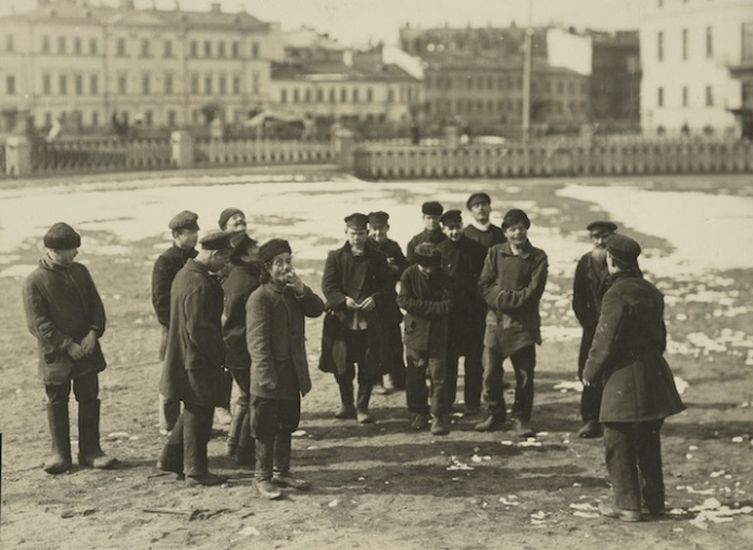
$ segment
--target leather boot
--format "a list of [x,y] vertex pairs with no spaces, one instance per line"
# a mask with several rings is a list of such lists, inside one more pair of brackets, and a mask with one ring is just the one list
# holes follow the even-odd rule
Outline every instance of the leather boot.
[[257,439],[255,444],[256,450],[255,486],[260,495],[264,498],[274,500],[281,498],[282,493],[278,487],[272,483],[274,458],[274,438],[269,438],[265,439]]
[[600,437],[602,434],[602,429],[600,424],[595,420],[588,420],[577,432],[578,437],[587,439]]
[[241,425],[235,457],[237,464],[249,468],[253,471],[255,464],[255,440],[251,437],[250,428],[250,415],[247,408],[246,413],[243,418]]
[[370,384],[358,384],[358,393],[356,405],[357,417],[358,422],[364,424],[372,423],[374,421],[372,415],[369,413],[368,408],[373,386]]
[[450,430],[450,425],[449,416],[444,414],[437,416],[436,415],[432,417],[433,421],[432,420],[431,435],[445,435],[449,434]]
[[100,446],[100,433],[99,429],[100,421],[100,399],[79,402],[78,422],[79,434],[79,450],[78,461],[80,465],[103,469],[111,468],[118,462],[115,458],[107,456],[102,450]]
[[248,408],[241,405],[236,405],[230,424],[228,431],[227,444],[227,452],[228,456],[235,456],[238,447],[238,443],[242,426],[244,419],[248,412]]
[[48,422],[51,440],[51,453],[47,460],[45,460],[44,469],[48,474],[60,474],[70,469],[71,465],[71,450],[70,437],[69,414],[68,403],[58,403],[56,404],[47,404],[47,410]]
[[474,430],[482,432],[491,431],[495,431],[500,430],[504,427],[505,419],[503,415],[492,413],[490,413],[485,420],[478,423],[474,426]]
[[338,382],[338,386],[341,400],[341,405],[339,410],[335,413],[335,417],[339,419],[351,419],[356,417],[356,411],[354,403],[353,387],[352,382],[348,381]]
[[535,432],[531,426],[530,421],[525,419],[515,418],[513,423],[517,435],[522,438],[527,438],[535,436]]
[[283,487],[288,487],[300,490],[309,490],[310,484],[307,480],[294,477],[290,471],[290,464],[292,448],[291,433],[278,433],[275,438],[274,457],[274,465],[272,482],[277,485]]

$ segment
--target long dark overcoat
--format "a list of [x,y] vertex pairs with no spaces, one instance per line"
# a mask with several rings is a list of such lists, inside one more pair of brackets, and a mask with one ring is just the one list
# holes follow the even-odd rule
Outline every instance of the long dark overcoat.
[[225,345],[225,368],[229,370],[248,371],[251,363],[251,358],[248,351],[246,339],[247,319],[246,305],[249,297],[260,285],[260,266],[256,264],[233,266],[222,285],[224,293],[225,309],[225,319],[223,327],[223,334]]

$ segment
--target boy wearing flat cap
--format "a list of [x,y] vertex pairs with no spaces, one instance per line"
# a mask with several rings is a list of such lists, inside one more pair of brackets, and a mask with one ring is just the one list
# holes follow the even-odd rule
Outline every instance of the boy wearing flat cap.
[[263,498],[276,499],[282,496],[279,487],[306,489],[309,485],[307,481],[294,477],[290,472],[291,434],[299,426],[301,397],[306,395],[311,388],[305,345],[305,318],[319,317],[324,309],[323,301],[299,278],[292,265],[290,244],[283,239],[272,239],[259,247],[259,260],[262,265],[262,285],[250,295],[246,306],[247,344],[251,359],[251,432],[256,442],[255,485]]
[[[446,360],[450,311],[453,304],[451,282],[447,274],[442,270],[440,253],[432,243],[420,243],[415,250],[416,264],[410,266],[403,272],[397,303],[406,313],[404,327],[404,339],[408,364],[406,375],[406,395],[411,427],[420,431],[427,427],[429,410],[432,416],[431,434],[442,435],[449,433],[450,426],[446,379]],[[426,380],[428,370],[431,389],[430,408],[427,404]]]
[[614,234],[606,242],[607,264],[610,275],[610,284],[602,299],[598,322],[582,378],[584,385],[590,386],[598,383],[603,389],[599,420],[604,427],[604,441],[607,467],[614,494],[613,504],[600,504],[599,509],[604,516],[625,521],[640,521],[642,501],[651,517],[662,515],[665,510],[665,490],[663,480],[660,434],[664,419],[685,409],[674,383],[673,375],[663,355],[666,348],[666,327],[663,319],[664,307],[662,292],[643,278],[637,259],[641,251],[640,245],[630,237]]
[[47,415],[53,451],[44,464],[44,470],[52,475],[68,471],[72,464],[68,405],[71,386],[78,403],[79,465],[100,468],[110,468],[117,462],[104,454],[100,446],[100,401],[98,397],[98,373],[106,368],[106,364],[99,342],[105,330],[105,311],[98,291],[87,268],[74,260],[81,244],[81,236],[66,223],[55,223],[44,236],[45,255],[40,261],[40,265],[26,279],[23,289],[23,298],[28,328],[38,343],[38,371],[47,395]]
[[451,282],[454,305],[453,310],[449,317],[449,328],[447,362],[446,366],[448,403],[451,411],[456,398],[459,358],[464,356],[464,400],[466,417],[478,414],[480,407],[482,380],[482,364],[483,338],[485,325],[486,305],[478,295],[477,288],[486,253],[483,245],[465,236],[463,232],[463,218],[460,210],[448,210],[440,217],[440,225],[447,238],[436,246],[441,255],[441,265]]
[[[373,419],[368,409],[373,385],[382,377],[393,355],[389,351],[387,310],[395,300],[395,285],[385,255],[377,249],[367,236],[367,215],[355,213],[345,217],[347,242],[340,248],[329,252],[325,263],[322,285],[328,313],[324,320],[319,370],[333,373],[338,384],[341,401],[341,406],[334,416],[340,419],[357,418],[360,423],[372,423]],[[354,404],[353,381],[356,376],[356,364],[358,364],[358,392]]]
[[[388,237],[389,225],[389,214],[382,211],[368,213],[369,239],[386,257],[389,269],[393,277],[394,284],[399,282],[401,276],[408,264],[399,244]],[[389,342],[389,351],[391,355],[387,369],[392,388],[402,390],[405,386],[405,366],[403,356],[403,348],[400,324],[402,320],[402,315],[396,303],[393,303],[393,307],[387,307],[385,321]]]
[[[164,359],[169,324],[170,302],[170,290],[173,280],[180,269],[184,266],[188,259],[194,258],[197,254],[195,247],[197,243],[199,227],[197,221],[199,216],[193,212],[185,210],[175,215],[170,221],[168,226],[172,233],[173,244],[158,257],[153,268],[151,289],[152,293],[152,304],[161,328],[161,341],[159,353],[159,361]],[[158,412],[160,429],[163,434],[167,434],[173,427],[180,412],[180,401],[170,401],[160,394],[159,399]]]
[[[578,378],[581,379],[599,316],[602,297],[607,288],[608,272],[606,257],[606,241],[617,230],[617,226],[609,221],[595,221],[586,226],[593,244],[593,249],[582,256],[578,262],[574,276],[572,307],[576,317],[583,329],[578,359]],[[602,431],[598,421],[601,398],[601,388],[595,384],[589,387],[583,386],[580,407],[583,424],[577,435],[582,438],[600,437]]]
[[502,225],[507,242],[492,247],[486,257],[478,288],[489,309],[487,316],[483,356],[483,369],[484,399],[488,408],[488,418],[474,427],[479,431],[489,431],[503,428],[506,417],[506,412],[503,391],[503,360],[510,358],[515,376],[515,398],[512,409],[513,425],[520,438],[533,436],[534,432],[530,425],[534,394],[534,369],[536,362],[535,345],[541,343],[539,303],[545,288],[548,269],[547,256],[543,250],[534,247],[526,236],[531,223],[526,213],[519,209],[512,209],[506,213]]
[[439,221],[444,209],[440,203],[435,201],[429,201],[422,204],[422,217],[424,225],[424,230],[420,233],[414,236],[408,243],[406,249],[406,256],[409,263],[415,263],[414,252],[416,246],[423,242],[429,242],[437,244],[446,238],[439,225]]
[[167,399],[183,401],[183,409],[167,440],[157,464],[157,468],[184,476],[188,485],[216,485],[224,482],[226,478],[210,473],[208,469],[207,445],[210,438],[215,405],[222,400],[221,380],[225,356],[225,351],[222,333],[223,289],[211,275],[225,267],[231,252],[229,236],[225,232],[214,231],[199,239],[200,249],[196,257],[188,260],[173,281],[170,300],[170,317],[165,358],[159,390]]
[[464,235],[473,240],[478,242],[483,245],[486,250],[497,244],[505,242],[504,233],[501,228],[494,225],[490,222],[491,204],[491,200],[488,194],[483,192],[478,192],[470,195],[465,205],[472,215],[472,219],[471,223],[465,226],[463,230]]

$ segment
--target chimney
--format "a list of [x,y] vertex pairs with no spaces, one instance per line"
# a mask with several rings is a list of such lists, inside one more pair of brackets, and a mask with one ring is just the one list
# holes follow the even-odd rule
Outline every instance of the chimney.
[[211,12],[214,13],[220,13],[222,12],[221,7],[221,3],[219,2],[212,2],[211,5]]

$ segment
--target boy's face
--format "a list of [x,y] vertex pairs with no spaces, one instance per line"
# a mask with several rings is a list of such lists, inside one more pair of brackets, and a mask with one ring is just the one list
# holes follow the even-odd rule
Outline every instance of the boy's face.
[[435,231],[439,226],[439,220],[440,216],[433,215],[427,214],[423,214],[423,221],[425,229],[429,231]]
[[369,224],[369,235],[374,241],[381,242],[387,238],[389,229],[389,224]]
[[353,248],[360,251],[364,248],[368,234],[367,229],[361,229],[353,227],[346,227],[346,233],[347,239],[351,246]]
[[57,263],[65,266],[69,266],[73,263],[75,258],[78,254],[78,248],[71,248],[73,249],[60,250],[48,249],[48,252],[51,258]]
[[491,207],[489,203],[485,202],[481,202],[473,205],[470,209],[472,215],[476,221],[482,224],[488,223],[491,211]]
[[286,284],[288,281],[288,277],[293,270],[291,253],[284,252],[279,254],[273,258],[269,265],[269,272],[272,280],[280,284]]
[[174,232],[174,237],[177,244],[182,248],[194,248],[198,241],[198,230],[188,229],[181,229]]
[[462,223],[452,222],[447,224],[442,224],[442,229],[444,233],[451,241],[456,242],[461,239],[463,226]]
[[505,236],[510,243],[519,246],[524,244],[527,240],[527,230],[526,226],[522,223],[516,223],[516,224],[506,228],[504,232]]
[[420,273],[425,276],[428,277],[436,270],[436,266],[427,266],[425,265],[417,264]]

